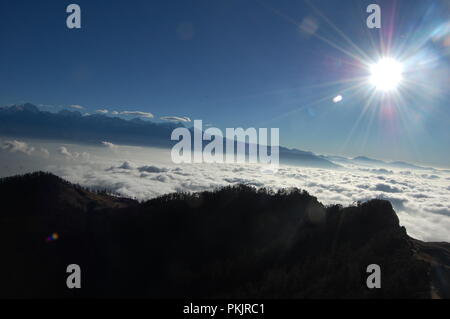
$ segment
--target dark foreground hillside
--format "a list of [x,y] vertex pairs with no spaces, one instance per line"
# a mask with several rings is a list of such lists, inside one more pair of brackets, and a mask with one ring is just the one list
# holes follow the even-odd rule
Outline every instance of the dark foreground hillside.
[[[281,191],[276,193],[244,186],[228,187],[217,191],[192,194],[172,194],[142,203],[89,191],[50,174],[37,173],[0,180],[0,192],[2,201],[0,217],[0,298],[28,297],[145,297],[154,298],[170,297],[315,298],[450,298],[450,245],[446,243],[424,243],[409,237],[399,221],[389,202],[376,200],[345,208],[339,206],[325,207],[309,194],[298,190]],[[66,267],[70,264],[79,264],[82,272],[82,288],[70,290],[66,286]],[[381,289],[368,289],[366,267],[371,264],[381,265]],[[57,234],[56,240],[47,240],[50,234]]]

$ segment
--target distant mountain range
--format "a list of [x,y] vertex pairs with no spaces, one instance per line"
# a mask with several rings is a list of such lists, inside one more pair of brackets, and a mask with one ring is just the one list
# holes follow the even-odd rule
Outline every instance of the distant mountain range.
[[[16,105],[0,108],[0,135],[7,136],[37,138],[99,144],[104,140],[115,144],[149,146],[170,148],[177,142],[170,139],[172,131],[176,128],[184,125],[180,123],[157,123],[137,118],[130,120],[98,114],[84,116],[78,111],[62,110],[57,113],[42,111],[35,105],[26,102],[26,104]],[[280,162],[284,164],[324,168],[338,168],[346,164],[353,164],[394,168],[430,170],[431,168],[423,167],[403,162],[387,162],[362,156],[351,159],[340,156],[317,155],[311,152],[288,148],[280,146],[279,152],[280,156]]]
[[360,156],[352,158],[348,158],[340,156],[335,156],[321,155],[320,157],[329,161],[333,162],[337,164],[355,164],[364,166],[377,167],[392,168],[412,170],[433,170],[433,168],[421,166],[405,162],[399,161],[391,161],[391,162],[374,159],[364,156]]
[[57,113],[45,112],[39,110],[35,105],[27,103],[22,105],[15,105],[8,107],[0,108],[0,135],[19,137],[30,137],[35,138],[64,140],[78,142],[99,144],[102,141],[107,141],[118,144],[140,145],[166,147],[170,146],[170,135],[174,128],[180,126],[173,123],[155,123],[137,118],[132,120],[126,120],[115,117],[111,117],[99,114],[84,116],[78,111],[63,110]]
[[[36,173],[0,179],[2,207],[0,214],[0,247],[2,258],[0,265],[0,298],[270,298],[450,298],[450,243],[425,243],[409,237],[388,201],[374,200],[351,207],[324,206],[314,197],[301,190],[281,190],[276,193],[240,185],[209,192],[190,194],[170,194],[142,203],[129,199],[115,197],[103,192],[93,192],[48,173]],[[66,286],[66,269],[69,264],[78,264],[81,268],[82,289],[69,290]],[[366,284],[367,266],[375,263],[381,267],[381,289],[369,289]]]
[[362,156],[360,156],[352,159],[352,161],[361,164],[369,164],[374,165],[385,166],[394,168],[413,169],[427,170],[431,170],[433,168],[424,167],[404,162],[400,161],[387,162]]
[[[29,103],[21,105],[16,105],[0,108],[0,135],[7,136],[65,140],[68,141],[99,144],[103,141],[107,141],[116,144],[149,146],[164,147],[168,148],[173,146],[176,142],[170,140],[171,134],[174,129],[184,125],[180,123],[157,123],[137,118],[129,120],[97,114],[84,116],[78,111],[63,110],[57,113],[40,111],[38,107]],[[336,168],[340,166],[314,154],[315,153],[280,147],[280,162],[287,164],[329,168]]]

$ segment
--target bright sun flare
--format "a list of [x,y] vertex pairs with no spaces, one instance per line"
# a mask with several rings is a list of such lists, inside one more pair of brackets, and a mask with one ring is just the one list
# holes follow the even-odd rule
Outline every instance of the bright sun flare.
[[391,58],[383,58],[375,64],[371,66],[370,71],[371,75],[370,77],[370,81],[378,90],[385,91],[389,91],[395,89],[399,85],[402,80],[402,76],[403,68],[402,64],[395,60]]

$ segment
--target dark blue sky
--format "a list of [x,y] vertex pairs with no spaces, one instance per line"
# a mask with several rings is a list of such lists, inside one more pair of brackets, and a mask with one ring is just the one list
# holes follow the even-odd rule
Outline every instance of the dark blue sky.
[[[202,0],[188,1],[40,1],[2,0],[0,4],[0,105],[24,102],[54,106],[82,105],[90,114],[98,109],[152,112],[156,118],[163,116],[187,116],[220,127],[280,127],[281,144],[317,152],[354,156],[362,154],[379,158],[434,163],[448,166],[450,135],[448,31],[444,24],[450,22],[450,7],[445,0],[395,1],[380,1],[383,23],[381,31],[367,29],[365,22],[367,5],[376,1],[352,0],[312,0],[316,10],[305,1]],[[391,55],[404,59],[410,81],[393,99],[382,98],[380,93],[375,93],[370,107],[363,111],[373,89],[360,78],[368,75],[364,62],[376,61],[381,51],[381,41],[386,43],[391,36]],[[66,6],[71,3],[80,4],[82,11],[82,30],[69,30],[66,26]],[[344,101],[334,104],[331,98],[341,93]],[[309,34],[298,25],[314,26]],[[348,90],[352,86],[360,84],[359,90]]]

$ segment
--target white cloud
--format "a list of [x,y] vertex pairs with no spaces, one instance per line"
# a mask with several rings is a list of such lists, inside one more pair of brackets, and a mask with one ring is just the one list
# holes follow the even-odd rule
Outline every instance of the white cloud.
[[62,146],[58,148],[58,150],[59,154],[65,157],[65,159],[70,160],[74,160],[89,161],[90,159],[90,154],[86,152],[71,152],[64,146]]
[[66,147],[62,146],[61,146],[58,151],[59,151],[60,154],[70,158],[71,156],[72,158],[72,154],[68,151]]
[[28,145],[27,143],[15,140],[11,140],[13,141],[4,141],[1,146],[2,149],[11,152],[16,152],[25,154],[30,155],[35,149],[35,148]]
[[188,117],[169,116],[162,116],[164,117],[160,117],[160,119],[168,121],[177,122],[191,122],[191,119]]
[[96,110],[97,113],[106,114],[109,112],[107,109],[100,109]]
[[391,170],[388,170],[384,168],[359,168],[359,170],[367,172],[369,172],[377,174],[392,174],[395,173]]
[[125,115],[141,117],[148,118],[153,118],[154,116],[153,114],[149,112],[133,111],[121,111],[120,114]]
[[83,106],[79,105],[70,105],[67,107],[80,110],[85,109]]
[[106,147],[113,149],[119,148],[118,147],[118,146],[110,142],[104,141],[102,141],[101,144]]

